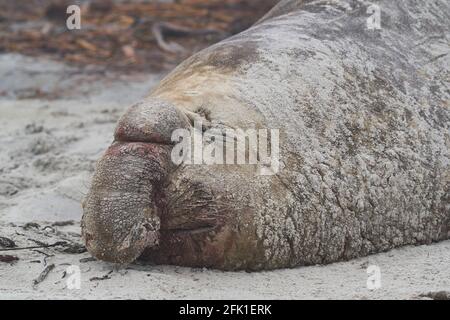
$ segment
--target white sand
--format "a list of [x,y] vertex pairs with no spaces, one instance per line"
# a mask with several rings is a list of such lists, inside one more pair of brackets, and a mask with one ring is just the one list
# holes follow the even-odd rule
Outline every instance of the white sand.
[[[0,235],[14,240],[19,247],[36,245],[35,240],[49,244],[64,240],[74,243],[81,243],[79,225],[81,214],[80,201],[85,193],[96,161],[111,141],[115,122],[126,107],[143,96],[162,75],[136,75],[119,77],[113,74],[100,74],[92,70],[78,71],[58,63],[12,55],[0,55],[0,125],[2,129],[0,133]],[[107,299],[127,298],[144,299],[418,299],[420,294],[444,290],[450,292],[450,241],[427,246],[402,248],[385,253],[346,262],[323,266],[304,267],[268,272],[249,273],[241,272],[235,273],[167,266],[146,266],[137,264],[121,268],[97,261],[79,262],[89,257],[89,253],[71,254],[62,252],[63,247],[0,253],[17,256],[20,260],[12,264],[0,262],[0,299],[44,298]],[[70,265],[77,265],[81,271],[81,289],[68,290],[66,281],[71,277],[63,274]],[[381,271],[381,288],[374,290],[367,289],[368,265],[377,265]],[[45,98],[17,99],[32,94],[37,88],[50,94],[59,93],[53,101]],[[51,263],[56,266],[40,284],[33,286],[33,281]],[[51,227],[52,222],[74,220],[74,225]],[[40,226],[23,229],[24,224],[35,221]],[[93,279],[106,275],[106,280]]]

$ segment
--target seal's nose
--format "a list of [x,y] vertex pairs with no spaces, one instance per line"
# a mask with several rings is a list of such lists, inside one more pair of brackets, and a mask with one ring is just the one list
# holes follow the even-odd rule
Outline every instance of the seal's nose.
[[157,99],[149,98],[130,107],[124,115],[120,119],[116,128],[115,135],[116,141],[127,142],[147,142],[165,144],[172,144],[171,140],[171,136],[174,130],[179,129],[184,129],[189,128],[189,121],[187,116],[170,103]]
[[143,251],[146,247],[157,245],[159,240],[160,216],[163,209],[158,199],[162,197],[160,189],[166,178],[170,163],[169,158],[170,146],[152,143],[132,142],[115,142],[106,152],[97,164],[90,190],[84,202],[82,222],[82,235],[89,252],[100,260],[118,263],[128,263],[134,261]]
[[145,248],[158,245],[159,241],[160,215],[164,208],[160,200],[163,196],[162,187],[165,182],[171,167],[170,155],[172,131],[189,127],[189,122],[186,116],[174,106],[163,101],[152,99],[147,99],[129,108],[125,115],[120,119],[115,132],[115,141],[98,162],[90,190],[85,201],[82,223],[82,233],[87,248],[90,253],[100,259],[111,262],[120,263],[128,263],[133,261],[142,253]]

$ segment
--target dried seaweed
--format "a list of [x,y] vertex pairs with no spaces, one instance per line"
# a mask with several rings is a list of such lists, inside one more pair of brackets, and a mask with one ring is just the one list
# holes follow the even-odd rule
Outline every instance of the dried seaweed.
[[436,292],[430,292],[425,294],[421,294],[420,297],[423,297],[430,298],[433,300],[438,300],[442,301],[446,300],[450,300],[450,291],[438,291]]
[[13,263],[19,260],[19,258],[15,256],[7,255],[0,255],[0,262],[7,263]]
[[67,220],[69,221],[59,221],[52,223],[51,227],[52,226],[61,227],[66,226],[70,226],[75,224],[76,223],[72,220]]
[[34,280],[33,281],[33,285],[35,286],[42,282],[46,279],[48,275],[55,267],[55,265],[53,264],[46,266],[39,276]]
[[113,270],[110,271],[106,274],[104,276],[98,277],[94,277],[90,278],[90,281],[99,281],[111,279],[111,276],[110,276],[113,272]]
[[79,254],[87,252],[87,250],[85,246],[81,244],[75,243],[68,243],[67,245],[66,243],[64,250],[63,248],[62,252],[70,254]]
[[125,71],[140,70],[158,70],[170,68],[194,52],[248,27],[260,18],[278,0],[182,0],[170,2],[144,2],[99,0],[84,3],[81,7],[81,30],[68,30],[66,26],[67,7],[71,2],[63,0],[40,0],[38,5],[35,0],[28,1],[4,1],[0,3],[0,28],[2,32],[2,41],[0,41],[0,51],[20,53],[35,56],[43,54],[75,64],[82,65],[94,64]]
[[66,246],[67,244],[67,242],[63,241],[59,241],[53,244],[47,244],[43,243],[40,245],[36,246],[18,247],[12,248],[0,249],[0,252],[5,251],[12,251],[29,250],[38,249],[55,247],[60,246]]
[[7,248],[12,248],[16,247],[16,245],[14,241],[8,238],[0,236],[0,247]]

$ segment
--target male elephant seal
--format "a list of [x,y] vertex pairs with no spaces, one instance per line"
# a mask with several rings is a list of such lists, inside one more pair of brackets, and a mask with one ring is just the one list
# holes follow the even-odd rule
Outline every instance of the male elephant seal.
[[[90,191],[84,203],[82,234],[89,252],[99,259],[117,263],[130,263],[139,257],[155,263],[234,270],[256,270],[328,263],[358,257],[404,245],[426,244],[450,238],[449,102],[450,2],[445,0],[363,1],[288,1],[283,1],[258,23],[248,30],[204,50],[185,61],[161,82],[146,99],[130,108],[118,123],[114,142],[98,163]],[[245,165],[176,164],[171,160],[172,134],[177,128],[191,129],[193,119],[203,119],[208,128],[279,129],[280,169],[275,175],[257,175],[257,166]],[[381,23],[377,26],[377,12]]]

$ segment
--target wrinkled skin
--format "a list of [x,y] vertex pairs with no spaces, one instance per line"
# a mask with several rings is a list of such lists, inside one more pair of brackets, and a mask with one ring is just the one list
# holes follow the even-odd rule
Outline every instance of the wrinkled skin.
[[[450,3],[446,1],[371,1],[381,6],[382,30],[367,30],[367,4],[360,1],[298,1],[284,0],[256,25],[244,32],[198,53],[180,65],[155,88],[149,97],[129,109],[118,123],[113,144],[99,161],[90,191],[84,203],[82,231],[88,251],[98,259],[118,263],[129,263],[138,258],[157,263],[236,270],[260,270],[339,261],[387,250],[398,246],[425,244],[450,238],[449,105],[450,93],[445,79],[449,74],[449,27]],[[175,165],[170,161],[171,133],[177,128],[190,128],[195,119],[201,119],[213,128],[264,128],[280,130],[281,169],[277,175],[260,176],[255,165]]]

